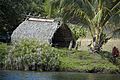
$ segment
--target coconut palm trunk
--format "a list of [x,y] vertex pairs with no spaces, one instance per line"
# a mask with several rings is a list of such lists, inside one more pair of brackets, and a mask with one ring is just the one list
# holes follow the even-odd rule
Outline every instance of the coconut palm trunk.
[[101,34],[99,33],[95,35],[94,36],[89,46],[88,45],[89,49],[90,50],[92,50],[89,52],[95,53],[101,51],[102,45],[103,45],[102,40],[99,35]]

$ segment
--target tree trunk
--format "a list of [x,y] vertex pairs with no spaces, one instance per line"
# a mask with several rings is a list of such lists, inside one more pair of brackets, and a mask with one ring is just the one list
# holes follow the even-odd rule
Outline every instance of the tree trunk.
[[101,51],[102,47],[105,42],[105,40],[109,39],[108,38],[102,35],[105,35],[102,33],[98,33],[100,34],[94,35],[94,36],[92,41],[91,41],[90,45],[88,45],[90,52],[95,53],[99,53]]

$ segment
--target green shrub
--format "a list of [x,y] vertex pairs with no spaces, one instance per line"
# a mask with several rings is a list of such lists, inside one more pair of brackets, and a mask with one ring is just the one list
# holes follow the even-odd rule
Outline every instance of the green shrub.
[[50,71],[50,70],[54,71],[59,69],[60,61],[60,56],[61,58],[60,53],[61,52],[57,49],[51,47],[47,45],[43,45],[45,46],[42,46],[41,50],[42,48],[41,52],[42,50],[42,56],[41,57],[43,69],[46,71]]
[[2,68],[4,64],[5,58],[8,53],[8,48],[7,44],[3,43],[0,43],[0,68]]
[[85,27],[84,29],[83,26],[74,25],[70,25],[70,28],[76,40],[81,37],[86,37],[86,33],[87,34]]
[[41,70],[39,71],[43,70],[46,71],[55,70],[59,69],[59,65],[60,63],[59,58],[60,56],[57,49],[53,48],[46,44],[42,45],[39,44],[40,42],[33,40],[23,40],[19,43],[16,43],[18,44],[12,46],[11,49],[11,50],[6,61],[6,68],[11,69],[26,70]]

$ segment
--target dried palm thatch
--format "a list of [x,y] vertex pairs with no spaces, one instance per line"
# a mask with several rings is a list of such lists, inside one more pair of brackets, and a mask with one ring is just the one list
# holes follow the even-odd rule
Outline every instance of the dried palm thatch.
[[[15,43],[21,41],[19,40],[28,39],[36,39],[41,42],[44,43],[52,44],[52,46],[64,47],[68,47],[71,41],[75,42],[75,41],[70,30],[67,25],[61,24],[60,25],[57,21],[45,19],[41,19],[29,18],[29,19],[20,24],[13,32],[12,37],[11,35],[11,39],[12,43]],[[74,43],[73,46],[75,45]]]

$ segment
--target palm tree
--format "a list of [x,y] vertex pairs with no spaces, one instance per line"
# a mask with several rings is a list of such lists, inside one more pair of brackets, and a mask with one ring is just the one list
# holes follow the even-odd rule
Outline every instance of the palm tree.
[[[49,7],[49,17],[51,17],[50,15],[54,14],[54,17],[60,17],[64,23],[70,22],[79,21],[80,24],[84,24],[84,25],[88,26],[88,28],[90,32],[93,39],[90,45],[89,46],[92,52],[97,52],[101,51],[102,46],[113,36],[113,33],[120,30],[120,26],[118,25],[117,25],[120,21],[120,0],[50,0],[49,1],[51,1],[51,7]],[[115,25],[115,27],[113,29],[109,26],[111,25]],[[111,32],[108,33],[108,31],[105,29],[109,29],[109,31],[111,30]],[[46,0],[47,3],[47,1],[49,0]]]
[[[113,33],[120,30],[120,26],[118,25],[117,27],[117,25],[120,21],[120,0],[74,0],[74,5],[75,9],[73,9],[75,15],[79,16],[79,17],[81,21],[81,23],[82,23],[86,24],[89,28],[89,30],[93,39],[90,45],[89,46],[93,53],[94,52],[99,52],[101,49],[104,43],[105,44],[113,35]],[[114,29],[111,28],[109,24],[114,25],[115,25]],[[110,33],[106,32],[105,28],[106,29],[109,29],[109,31],[112,30]]]

